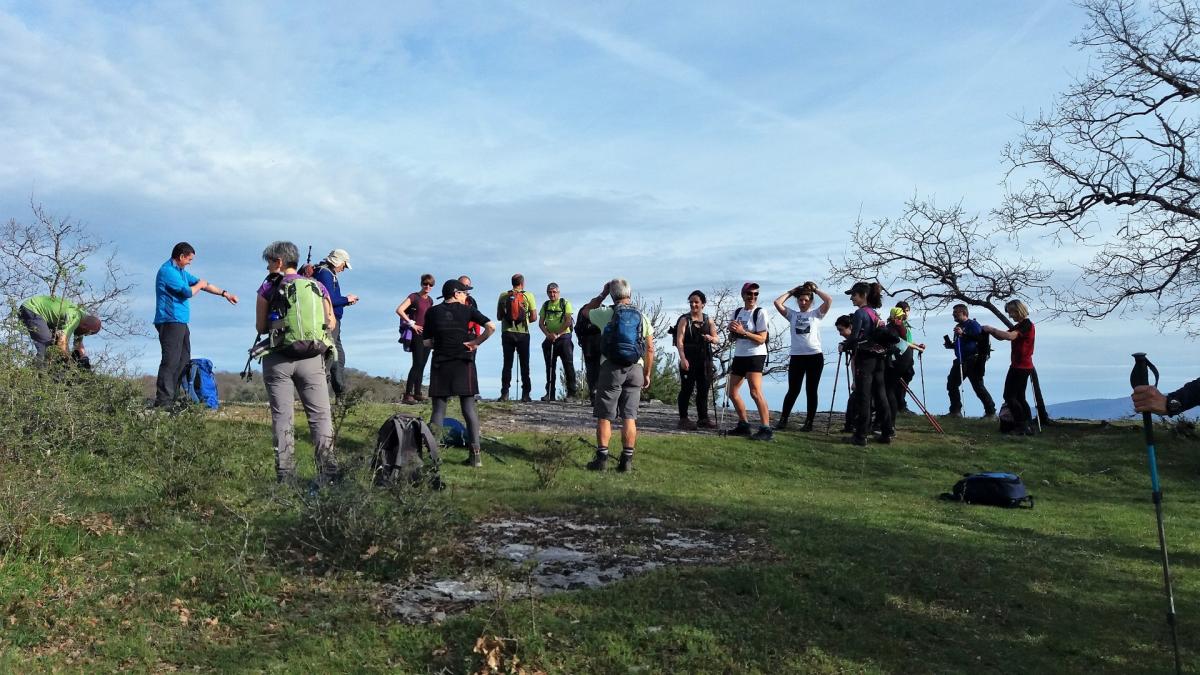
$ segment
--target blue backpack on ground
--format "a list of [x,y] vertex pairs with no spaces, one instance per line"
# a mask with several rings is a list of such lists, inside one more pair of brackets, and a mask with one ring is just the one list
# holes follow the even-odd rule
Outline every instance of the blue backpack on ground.
[[955,484],[951,493],[942,493],[941,499],[972,504],[989,505],[1010,508],[1026,507],[1033,508],[1034,504],[1033,496],[1029,495],[1020,477],[1014,474],[1001,472],[986,472],[973,474],[964,474],[962,479]]
[[467,447],[467,438],[465,426],[459,420],[452,418],[446,418],[442,421],[443,437],[442,442],[443,446],[452,447]]
[[607,325],[602,330],[602,354],[611,362],[622,367],[631,366],[644,356],[646,347],[642,327],[642,314],[630,304],[617,304],[613,309],[613,314]]
[[180,385],[187,394],[190,401],[202,403],[210,409],[217,409],[219,405],[217,382],[213,373],[213,363],[207,359],[191,359],[181,379]]

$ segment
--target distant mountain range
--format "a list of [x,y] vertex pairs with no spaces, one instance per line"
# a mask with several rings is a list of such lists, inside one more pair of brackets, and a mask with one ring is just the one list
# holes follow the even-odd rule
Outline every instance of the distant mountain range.
[[1051,418],[1065,418],[1095,420],[1110,420],[1126,418],[1131,418],[1134,414],[1131,400],[1128,396],[1119,398],[1107,399],[1091,399],[1065,402],[1047,405],[1047,412]]

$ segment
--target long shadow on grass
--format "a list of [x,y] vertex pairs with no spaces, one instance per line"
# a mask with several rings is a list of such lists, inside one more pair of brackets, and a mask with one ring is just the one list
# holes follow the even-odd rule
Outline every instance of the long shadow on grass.
[[[1154,560],[1143,560],[1134,573],[1108,564],[1112,549],[1107,543],[1044,538],[1017,525],[1024,513],[1006,512],[1014,525],[984,533],[933,528],[919,522],[904,530],[876,527],[856,514],[827,514],[801,508],[768,510],[731,506],[723,514],[751,527],[764,527],[781,554],[778,564],[664,571],[599,591],[552,597],[532,609],[519,603],[452,621],[446,628],[447,644],[460,644],[502,616],[500,629],[517,636],[536,623],[539,631],[569,636],[567,645],[546,645],[543,659],[561,658],[566,671],[610,672],[644,664],[660,672],[792,671],[819,666],[830,657],[841,667],[875,667],[892,672],[947,672],[1023,670],[1037,672],[1161,672],[1170,665],[1170,654],[1164,649],[1161,592],[1157,585]],[[644,498],[618,509],[613,515],[686,511],[707,512],[711,504]],[[1179,606],[1200,606],[1197,583],[1190,581],[1176,590]],[[571,656],[553,653],[569,647]]]

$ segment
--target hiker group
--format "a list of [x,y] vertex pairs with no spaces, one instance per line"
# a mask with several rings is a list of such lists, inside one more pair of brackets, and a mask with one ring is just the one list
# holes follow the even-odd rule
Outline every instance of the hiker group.
[[[468,275],[447,281],[434,299],[435,276],[421,275],[420,289],[406,296],[395,310],[400,320],[400,344],[412,355],[403,403],[426,401],[423,386],[425,366],[429,365],[430,424],[443,424],[449,399],[457,396],[465,421],[466,465],[480,467],[479,387],[475,359],[477,349],[499,329],[503,353],[500,401],[512,398],[514,364],[520,368],[519,400],[532,401],[529,355],[532,325],[540,331],[547,386],[541,400],[556,400],[558,366],[562,367],[566,398],[577,398],[578,380],[574,364],[575,340],[581,348],[586,386],[596,420],[596,451],[588,469],[606,469],[614,422],[620,422],[621,450],[617,471],[629,471],[636,445],[638,409],[642,391],[651,385],[656,349],[650,320],[633,305],[630,284],[622,278],[611,279],[577,313],[556,282],[546,285],[547,300],[539,306],[521,274],[512,275],[510,288],[496,297],[496,322],[481,312]],[[746,281],[740,289],[741,302],[722,327],[705,313],[707,298],[699,289],[688,295],[688,309],[670,329],[679,364],[678,427],[683,430],[713,429],[758,441],[770,441],[776,431],[788,428],[790,415],[802,390],[806,396],[806,414],[799,431],[813,431],[825,358],[820,332],[834,299],[811,280],[781,293],[773,302],[774,310],[788,322],[787,391],[780,416],[773,428],[762,382],[768,367],[770,320],[759,301],[760,284]],[[298,395],[305,409],[321,482],[333,480],[339,472],[334,452],[331,400],[346,391],[346,362],[341,323],[345,309],[359,299],[341,292],[339,274],[351,268],[349,252],[336,248],[316,264],[301,264],[297,245],[277,240],[263,250],[267,276],[256,292],[255,325],[258,334],[250,356],[260,358],[271,411],[278,480],[294,477],[293,399]],[[882,287],[877,283],[858,282],[845,292],[855,311],[837,318],[837,372],[845,365],[851,390],[844,429],[851,443],[864,446],[874,431],[878,442],[889,443],[895,433],[895,420],[911,397],[929,414],[909,386],[926,346],[913,340],[908,303],[900,302],[882,318]],[[1033,367],[1034,326],[1023,303],[1013,299],[1004,308],[1015,324],[1011,331],[978,324],[963,305],[955,305],[953,335],[943,339],[955,358],[947,380],[952,416],[962,415],[961,383],[969,381],[988,418],[998,413],[983,380],[992,338],[1012,341],[1012,359],[1002,395],[1010,420],[1005,429],[1030,434],[1032,415],[1024,395]],[[154,406],[172,409],[190,358],[189,299],[203,291],[237,305],[237,296],[188,272],[196,249],[181,241],[157,271],[155,323],[161,349]],[[100,330],[100,320],[65,299],[39,295],[24,302],[18,312],[43,361],[68,353],[67,336],[74,336],[73,358],[84,359],[83,338]],[[724,390],[737,416],[731,428],[714,419],[718,351],[733,344]],[[758,415],[754,426],[741,390],[744,382]]]

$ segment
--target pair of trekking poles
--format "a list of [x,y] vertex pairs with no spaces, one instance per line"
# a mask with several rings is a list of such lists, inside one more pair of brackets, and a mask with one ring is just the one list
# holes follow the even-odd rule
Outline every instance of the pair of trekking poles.
[[[832,422],[838,387],[838,382],[843,362],[847,372],[848,386],[853,393],[853,380],[851,374],[851,353],[844,352],[839,355],[838,367],[835,373],[835,378],[833,394],[830,408],[828,413],[826,433],[829,433],[832,427]],[[937,432],[944,435],[944,431],[935,418],[928,411],[922,399],[917,397],[903,378],[898,378],[908,397],[909,396],[914,400],[926,418]],[[924,385],[923,360],[921,360],[922,396],[925,392]]]

